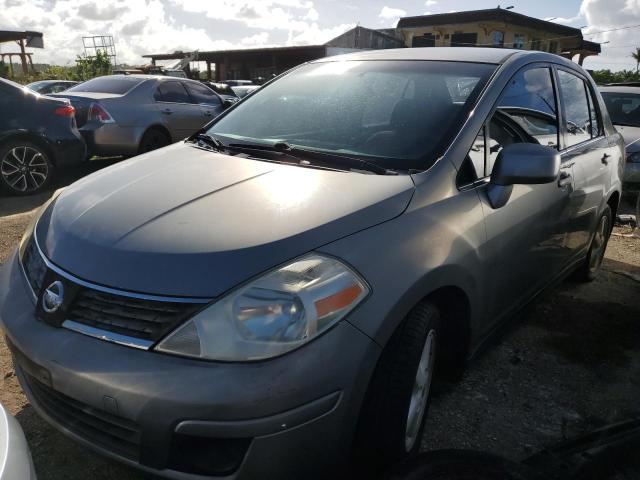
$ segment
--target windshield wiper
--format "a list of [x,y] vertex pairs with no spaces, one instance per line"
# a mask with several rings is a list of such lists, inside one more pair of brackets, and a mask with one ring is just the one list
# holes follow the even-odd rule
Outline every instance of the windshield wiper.
[[236,143],[227,145],[227,148],[275,152],[296,159],[300,165],[318,165],[322,167],[344,167],[346,162],[351,169],[368,171],[382,175],[399,175],[396,170],[389,169],[372,162],[359,158],[350,156],[331,153],[297,147],[285,142],[277,142],[272,145],[244,143]]
[[222,141],[205,133],[198,133],[193,138],[198,141],[203,143],[212,148],[223,153],[226,149],[226,147]]

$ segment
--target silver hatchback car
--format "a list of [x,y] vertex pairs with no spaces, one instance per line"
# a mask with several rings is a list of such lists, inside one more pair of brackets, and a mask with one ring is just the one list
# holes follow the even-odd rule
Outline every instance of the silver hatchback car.
[[201,128],[231,104],[223,99],[214,91],[200,82],[184,78],[144,75],[111,75],[92,79],[53,96],[69,99],[76,110],[76,123],[87,144],[90,155],[107,156],[130,156],[160,148],[187,137]]
[[578,65],[553,54],[503,49],[461,48],[410,48],[364,52],[321,59],[296,68],[237,103],[188,140],[101,171],[66,188],[45,205],[0,275],[0,316],[22,386],[36,410],[53,425],[76,440],[118,460],[168,478],[280,479],[335,478],[351,463],[360,469],[348,478],[371,478],[363,469],[375,472],[419,450],[434,375],[455,377],[497,326],[547,286],[573,272],[583,280],[593,279],[601,265],[621,191],[623,144],[591,79]]

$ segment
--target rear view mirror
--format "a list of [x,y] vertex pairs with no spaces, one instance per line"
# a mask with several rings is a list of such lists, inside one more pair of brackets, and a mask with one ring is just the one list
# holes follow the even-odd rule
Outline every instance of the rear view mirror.
[[500,208],[508,201],[514,184],[541,184],[554,182],[558,177],[560,166],[560,154],[556,149],[546,146],[530,143],[516,143],[504,147],[499,153],[492,171],[488,192],[490,201],[493,208]]

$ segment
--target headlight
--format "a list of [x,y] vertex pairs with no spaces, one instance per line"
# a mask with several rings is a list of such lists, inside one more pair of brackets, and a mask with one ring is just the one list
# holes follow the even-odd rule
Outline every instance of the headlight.
[[627,155],[626,161],[630,163],[640,163],[640,151],[638,152],[631,153]]
[[365,282],[354,272],[338,260],[316,254],[311,254],[270,272],[239,288],[207,308],[169,335],[156,347],[157,351],[212,360],[235,361],[257,360],[281,355],[310,341],[328,329],[345,316],[368,295],[369,289]]

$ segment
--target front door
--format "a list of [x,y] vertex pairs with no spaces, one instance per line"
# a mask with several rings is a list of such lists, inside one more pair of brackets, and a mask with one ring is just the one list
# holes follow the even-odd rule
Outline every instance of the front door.
[[[562,163],[560,176],[556,182],[537,185],[514,185],[509,201],[501,208],[493,208],[488,199],[485,186],[479,192],[484,211],[488,243],[485,255],[486,267],[490,273],[492,298],[492,318],[496,318],[518,306],[546,283],[566,265],[570,256],[566,245],[568,227],[575,215],[572,199],[574,194],[573,163],[567,161]],[[514,75],[497,103],[495,111],[487,124],[487,166],[489,175],[502,148],[513,143],[537,143],[558,149],[559,135],[559,112],[552,69],[547,66],[538,65],[524,68]]]

